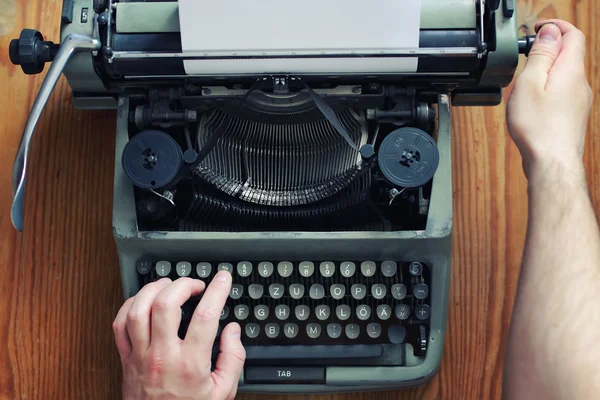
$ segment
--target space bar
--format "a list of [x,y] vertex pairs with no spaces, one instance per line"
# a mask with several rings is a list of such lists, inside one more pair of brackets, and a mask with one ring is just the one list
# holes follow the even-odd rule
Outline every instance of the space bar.
[[368,345],[301,345],[279,346],[245,346],[247,360],[288,359],[327,359],[334,358],[338,359],[343,358],[366,358],[379,357],[383,355],[383,346],[376,344]]

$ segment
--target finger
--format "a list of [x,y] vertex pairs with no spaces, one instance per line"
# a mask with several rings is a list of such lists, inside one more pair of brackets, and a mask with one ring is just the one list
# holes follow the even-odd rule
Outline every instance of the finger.
[[127,315],[132,304],[134,300],[134,296],[126,300],[118,312],[112,325],[115,338],[115,342],[119,353],[122,359],[126,357],[131,353],[132,347],[130,339],[127,330],[126,325]]
[[155,343],[160,346],[178,340],[177,332],[181,321],[181,306],[191,297],[199,294],[205,289],[205,282],[189,278],[180,278],[175,281],[162,290],[155,299],[152,308],[151,319],[152,317],[151,343]]
[[233,398],[237,389],[238,382],[245,362],[246,353],[240,339],[241,335],[241,327],[236,323],[231,323],[226,326],[221,335],[220,348],[220,353],[216,362],[216,367],[213,373],[213,379],[219,393],[224,393],[231,394],[230,398]]
[[193,315],[187,331],[185,341],[198,350],[210,354],[218,328],[219,319],[231,289],[232,277],[230,273],[226,271],[220,271],[211,282],[206,289],[200,302],[196,308]]
[[559,58],[564,58],[574,63],[581,63],[584,61],[586,53],[586,39],[584,34],[572,24],[568,22],[556,19],[550,19],[552,20],[542,21],[539,22],[534,26],[537,33],[541,27],[549,23],[555,24],[561,31],[563,37],[562,40],[562,47]]
[[134,300],[127,315],[126,322],[127,329],[131,342],[133,351],[144,351],[149,347],[151,328],[151,312],[152,304],[158,295],[167,285],[171,283],[171,279],[164,278],[160,280],[146,285],[139,291]]
[[554,24],[546,24],[541,27],[529,53],[526,66],[523,73],[529,79],[533,80],[544,87],[547,81],[548,74],[553,66],[561,51],[562,41],[562,33],[559,27]]

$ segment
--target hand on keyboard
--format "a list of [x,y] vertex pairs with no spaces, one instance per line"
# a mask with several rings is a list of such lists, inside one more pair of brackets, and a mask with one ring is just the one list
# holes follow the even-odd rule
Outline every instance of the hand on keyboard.
[[211,372],[211,354],[219,323],[220,316],[231,289],[232,279],[230,272],[221,271],[210,283],[194,313],[184,341],[177,336],[181,318],[181,307],[190,297],[199,295],[205,288],[205,283],[199,280],[182,278],[175,281],[165,278],[144,286],[136,296],[127,300],[119,312],[113,324],[116,342],[123,366],[123,399],[200,399],[221,400],[234,398],[245,359],[245,351],[240,339],[241,330],[239,324],[233,323],[226,326],[221,334],[220,351],[215,370]]
[[548,167],[565,169],[569,172],[574,172],[583,178],[583,165],[582,161],[587,123],[592,103],[592,92],[585,76],[584,62],[586,49],[584,35],[570,23],[553,19],[550,24],[537,23],[538,36],[532,48],[525,68],[517,80],[507,106],[508,127],[511,135],[522,153],[526,175],[531,179],[535,175],[545,177],[555,175],[546,173]]

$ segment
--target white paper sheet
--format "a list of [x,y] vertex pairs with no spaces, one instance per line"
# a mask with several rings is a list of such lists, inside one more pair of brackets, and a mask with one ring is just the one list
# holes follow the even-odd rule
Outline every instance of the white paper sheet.
[[228,55],[246,56],[308,56],[300,59],[287,58],[224,60],[186,60],[184,64],[187,74],[299,73],[396,73],[416,72],[418,58],[310,58],[310,55],[327,55],[339,53],[349,53],[369,55],[391,53],[395,50],[419,48],[421,0],[179,0],[179,15],[183,53],[193,53],[208,57]]

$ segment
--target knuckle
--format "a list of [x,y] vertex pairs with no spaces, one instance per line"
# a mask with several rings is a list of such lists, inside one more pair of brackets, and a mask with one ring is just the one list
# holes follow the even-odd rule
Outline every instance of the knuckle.
[[126,319],[128,324],[134,325],[138,325],[142,322],[143,318],[142,314],[139,311],[135,310],[131,310],[128,314]]
[[156,378],[161,375],[165,369],[166,360],[163,352],[157,349],[152,349],[154,350],[149,351],[145,360],[145,367],[146,371],[151,378]]
[[197,319],[201,322],[211,321],[212,320],[216,318],[220,315],[220,313],[216,308],[212,307],[198,306],[195,312],[195,315]]
[[556,58],[557,52],[555,48],[551,46],[544,43],[540,43],[532,48],[530,52],[529,57],[547,58],[548,59],[553,60]]
[[170,303],[169,299],[165,296],[164,295],[160,295],[160,296],[156,298],[154,302],[152,307],[154,311],[159,312],[163,312],[167,311],[170,307]]
[[246,359],[246,352],[243,346],[239,346],[235,348],[235,349],[232,353],[233,356],[238,360],[243,363]]
[[118,332],[122,329],[123,325],[121,321],[115,320],[114,322],[113,320],[112,326],[113,332],[117,333]]

